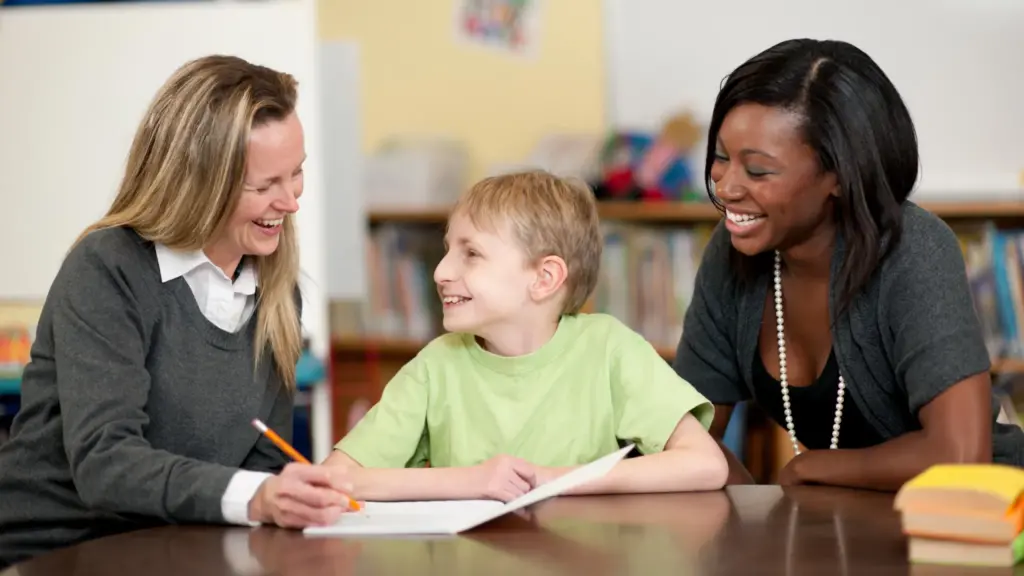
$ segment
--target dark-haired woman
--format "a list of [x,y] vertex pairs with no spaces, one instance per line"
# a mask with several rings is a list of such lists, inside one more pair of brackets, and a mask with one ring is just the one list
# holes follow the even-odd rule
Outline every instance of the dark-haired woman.
[[[918,176],[918,148],[913,122],[896,88],[868,55],[846,42],[805,40],[785,41],[751,58],[728,76],[716,100],[710,127],[705,173],[709,194],[725,215],[704,254],[675,363],[677,372],[717,405],[712,432],[720,439],[735,403],[751,399],[787,430],[796,455],[780,474],[780,483],[817,483],[892,491],[928,466],[942,462],[999,462],[1024,466],[1024,434],[1019,428],[996,423],[997,404],[991,391],[990,364],[968,286],[964,261],[955,235],[943,221],[907,200]],[[730,482],[750,482],[750,475],[730,453]]]

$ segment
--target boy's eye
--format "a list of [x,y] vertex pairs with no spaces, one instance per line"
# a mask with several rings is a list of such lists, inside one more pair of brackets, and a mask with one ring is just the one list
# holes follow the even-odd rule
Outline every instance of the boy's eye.
[[474,250],[470,249],[468,250],[467,251],[467,256],[470,257],[476,257],[480,255]]

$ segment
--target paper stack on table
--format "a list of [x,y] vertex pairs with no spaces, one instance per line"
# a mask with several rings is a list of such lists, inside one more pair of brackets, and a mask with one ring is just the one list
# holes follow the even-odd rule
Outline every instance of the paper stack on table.
[[963,464],[935,465],[907,482],[896,495],[894,506],[901,514],[903,531],[909,538],[909,560],[913,563],[990,566],[1012,566],[1024,559],[1024,501],[1020,498],[1024,490],[1024,470],[1015,467],[992,464],[971,465]]
[[634,448],[631,444],[615,452],[574,470],[507,503],[490,500],[466,500],[411,502],[367,502],[362,511],[343,514],[338,522],[330,526],[305,528],[303,533],[308,536],[414,535],[456,534],[473,528],[504,515],[559,495],[605,475]]

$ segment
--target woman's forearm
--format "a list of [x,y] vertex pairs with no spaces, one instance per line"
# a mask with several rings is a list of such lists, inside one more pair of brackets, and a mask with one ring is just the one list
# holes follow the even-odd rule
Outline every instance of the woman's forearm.
[[724,455],[728,464],[728,475],[726,485],[745,484],[756,484],[754,478],[735,454],[718,439],[718,444]]
[[[904,483],[934,464],[953,462],[985,462],[986,454],[966,454],[946,449],[944,443],[930,437],[923,431],[914,431],[872,447],[859,449],[816,450],[803,453],[792,461],[794,475],[802,482],[887,491],[897,491]],[[986,460],[991,461],[990,452]]]

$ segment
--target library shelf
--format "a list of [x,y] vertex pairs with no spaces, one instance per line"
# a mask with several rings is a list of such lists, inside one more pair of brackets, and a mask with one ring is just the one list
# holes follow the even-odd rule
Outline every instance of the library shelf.
[[[658,223],[708,223],[717,221],[721,215],[713,204],[702,202],[639,202],[623,201],[619,202],[607,201],[598,203],[599,216],[605,220],[613,220]],[[369,210],[368,219],[371,224],[393,223],[414,224],[444,224],[450,212],[447,206],[423,209],[403,209]]]
[[[377,338],[353,336],[345,336],[332,338],[332,350],[334,354],[352,357],[362,357],[366,358],[376,355],[381,356],[410,358],[416,355],[427,342],[409,339],[401,339]],[[992,365],[992,374],[1003,375],[1024,375],[1024,359],[1009,359],[995,360]],[[656,347],[658,354],[667,360],[672,360],[675,355],[675,349],[667,347]]]
[[[653,223],[709,223],[718,221],[722,215],[715,206],[707,202],[673,202],[667,201],[653,202],[603,201],[598,204],[599,216],[605,220]],[[924,202],[921,206],[943,219],[955,220],[966,219],[1024,219],[1024,198],[1020,201],[982,202]],[[444,206],[421,209],[370,209],[367,220],[372,224],[395,223],[418,224],[443,224],[447,219],[450,210]]]
[[1024,375],[1024,359],[1018,359],[1008,358],[993,362],[992,373],[999,375]]

